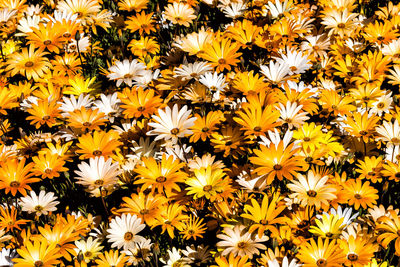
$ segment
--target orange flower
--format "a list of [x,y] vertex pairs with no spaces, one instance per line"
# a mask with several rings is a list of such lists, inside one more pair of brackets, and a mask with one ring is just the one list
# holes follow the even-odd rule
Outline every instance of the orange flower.
[[56,122],[56,118],[59,116],[60,112],[59,108],[61,104],[60,104],[53,100],[54,101],[50,101],[47,99],[44,100],[38,100],[37,104],[32,104],[32,108],[27,109],[27,112],[31,114],[32,115],[27,117],[27,120],[32,120],[31,123],[33,126],[34,124],[37,129],[44,125],[45,123],[48,127],[52,127]]
[[116,149],[123,143],[117,140],[118,136],[118,132],[112,131],[107,132],[103,131],[94,131],[92,135],[89,133],[78,138],[78,142],[77,146],[80,148],[76,152],[82,155],[78,158],[83,159],[93,158],[97,156],[104,156],[106,160],[111,156]]
[[26,194],[26,190],[31,190],[31,187],[27,184],[39,181],[41,179],[35,178],[31,178],[34,174],[29,172],[32,170],[34,164],[30,163],[25,166],[26,159],[24,157],[22,160],[14,159],[8,159],[0,168],[0,189],[5,189],[5,193],[7,194],[10,192],[14,197],[18,191],[25,196]]
[[41,175],[43,179],[47,178],[51,179],[55,177],[59,177],[61,172],[67,171],[69,169],[65,167],[64,166],[65,162],[58,154],[44,153],[39,153],[39,155],[32,158],[32,159],[35,164],[32,171],[34,175]]
[[30,220],[17,220],[17,209],[13,206],[12,205],[11,210],[4,208],[0,206],[0,225],[1,229],[6,229],[6,231],[11,231],[15,229],[15,228],[21,230],[20,225],[22,225],[29,221]]
[[158,162],[153,158],[143,158],[143,165],[140,165],[135,168],[135,172],[138,173],[139,179],[134,182],[136,184],[142,184],[142,191],[150,187],[154,193],[156,191],[160,193],[164,191],[168,197],[171,194],[172,190],[181,191],[180,187],[177,183],[184,183],[187,176],[188,175],[180,170],[185,164],[178,160],[174,160],[174,156],[167,157],[164,153],[160,162]]
[[194,142],[195,144],[200,138],[202,141],[206,141],[217,128],[217,124],[224,120],[224,116],[222,112],[220,111],[211,111],[204,117],[202,117],[198,114],[194,114],[197,119],[191,129],[193,133],[190,137],[190,142]]
[[81,129],[82,131],[89,130],[89,131],[94,130],[100,130],[100,126],[104,125],[104,124],[109,120],[105,119],[105,115],[104,113],[99,111],[99,109],[89,109],[91,108],[86,109],[86,108],[82,106],[80,110],[74,110],[73,112],[69,112],[69,116],[67,118],[69,122],[68,126]]
[[372,207],[376,204],[376,200],[379,198],[378,194],[378,190],[373,187],[369,185],[369,181],[362,183],[361,179],[351,179],[347,181],[347,182],[343,184],[344,190],[345,200],[348,205],[354,205],[354,207],[357,211],[361,205],[365,210],[367,207]]
[[155,114],[157,110],[161,107],[162,101],[159,95],[155,95],[155,91],[151,89],[145,90],[142,88],[137,88],[135,87],[131,89],[124,89],[122,93],[118,93],[122,103],[124,103],[120,106],[124,109],[123,113],[126,118],[138,118],[142,116],[149,118],[150,116]]
[[218,72],[222,72],[224,69],[231,70],[231,66],[236,66],[239,61],[239,57],[243,54],[238,51],[240,47],[237,42],[232,43],[230,39],[223,38],[220,42],[217,37],[213,42],[213,43],[205,47],[204,51],[200,56],[204,59],[209,61],[213,67],[216,67]]

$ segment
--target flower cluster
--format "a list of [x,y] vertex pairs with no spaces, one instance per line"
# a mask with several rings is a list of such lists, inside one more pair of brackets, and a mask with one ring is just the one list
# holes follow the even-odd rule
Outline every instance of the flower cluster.
[[331,267],[338,266],[359,267],[398,266],[400,253],[400,224],[398,183],[400,179],[400,4],[374,0],[322,0],[312,1],[290,0],[42,0],[0,0],[0,249],[0,266],[42,267],[55,266],[204,266]]

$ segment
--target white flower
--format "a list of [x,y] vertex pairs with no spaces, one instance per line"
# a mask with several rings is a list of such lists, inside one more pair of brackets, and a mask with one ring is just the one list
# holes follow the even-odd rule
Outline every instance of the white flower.
[[20,199],[23,212],[24,211],[26,211],[30,213],[36,213],[37,216],[43,215],[47,215],[49,211],[50,212],[55,211],[57,210],[56,205],[59,204],[59,201],[54,201],[58,198],[56,197],[55,197],[53,192],[46,193],[46,192],[42,190],[42,192],[41,190],[38,197],[34,191],[30,191],[30,196],[28,195]]
[[139,77],[143,75],[146,68],[146,66],[142,63],[137,61],[136,59],[131,62],[127,59],[126,58],[123,62],[119,61],[117,61],[115,65],[114,65],[109,68],[110,73],[106,76],[111,80],[117,80],[117,86],[120,86],[123,82],[129,86],[132,86],[134,80]]
[[112,219],[110,225],[110,229],[107,230],[108,234],[107,237],[109,239],[108,242],[112,243],[111,248],[117,247],[118,249],[122,248],[126,250],[133,248],[135,248],[135,244],[147,240],[143,237],[136,234],[142,231],[146,225],[141,223],[141,219],[135,215],[129,214],[123,214]]
[[210,251],[208,246],[198,245],[200,246],[194,247],[192,244],[192,247],[186,246],[186,250],[183,250],[182,253],[183,253],[185,257],[184,261],[190,264],[192,264],[192,266],[200,266],[208,263],[212,258]]
[[155,139],[156,141],[162,139],[169,140],[171,139],[174,144],[176,143],[178,138],[181,138],[187,135],[192,134],[192,131],[188,129],[193,126],[194,122],[197,118],[195,117],[189,118],[191,112],[185,104],[179,111],[176,103],[172,110],[167,106],[164,111],[160,109],[158,111],[158,116],[153,115],[152,117],[156,122],[147,123],[150,127],[156,128],[146,133],[149,135],[157,135]]
[[164,267],[172,267],[176,266],[185,267],[190,267],[190,265],[186,264],[180,253],[180,250],[179,250],[174,247],[172,249],[167,251],[169,256],[168,262],[162,259],[159,260],[166,265],[162,266]]
[[62,105],[58,108],[63,112],[61,116],[66,117],[69,115],[69,112],[74,112],[75,110],[79,110],[82,108],[80,107],[85,107],[87,109],[91,107],[93,100],[90,95],[87,95],[81,94],[77,100],[74,95],[70,95],[70,97],[69,98],[65,96],[62,98],[64,102],[58,102]]
[[153,244],[152,244],[150,239],[146,239],[134,244],[134,248],[131,248],[122,252],[129,256],[128,263],[135,265],[139,265],[137,264],[142,263],[145,265],[144,263],[150,261],[152,254],[153,256],[152,250],[151,248]]
[[90,158],[89,163],[83,162],[78,165],[79,171],[74,171],[79,176],[75,178],[78,180],[77,183],[88,187],[89,190],[92,191],[101,187],[107,190],[112,186],[117,183],[118,179],[118,175],[123,171],[118,170],[119,165],[117,162],[112,164],[112,160],[110,157],[106,162],[103,156],[100,157]]
[[224,230],[225,234],[220,234],[216,236],[223,240],[219,242],[216,245],[223,248],[222,254],[223,256],[232,253],[236,256],[248,256],[251,260],[254,254],[260,254],[259,250],[265,250],[268,248],[260,242],[266,242],[269,238],[265,236],[260,237],[259,238],[257,234],[253,239],[248,231],[243,231],[246,227],[243,225],[237,225],[232,229],[229,227],[225,227]]
[[238,3],[233,2],[226,6],[222,6],[220,7],[222,12],[226,15],[226,17],[232,18],[234,19],[242,16],[246,10],[247,8],[246,4],[242,2],[236,2]]
[[[286,49],[286,51],[280,51],[280,57],[274,57],[280,64],[284,64],[288,66],[289,68],[289,73],[290,75],[303,73],[310,68],[311,68],[312,65],[308,57],[308,55],[303,55],[303,53],[299,51],[299,52],[293,49]],[[286,52],[286,54],[283,53]]]
[[276,18],[280,15],[282,14],[282,15],[286,12],[288,12],[294,8],[293,6],[293,2],[291,0],[288,5],[288,0],[286,0],[282,2],[279,0],[275,0],[275,5],[272,1],[268,1],[268,2],[263,8],[263,9],[267,9],[263,12],[263,15],[267,15],[267,12],[265,11],[269,10],[271,12],[272,18]]
[[99,100],[95,101],[94,105],[99,109],[99,111],[104,113],[109,119],[112,124],[114,121],[114,116],[118,114],[119,114],[119,107],[120,99],[117,98],[117,92],[116,92],[111,95],[107,95],[107,96],[103,94],[100,95],[101,100]]
[[269,66],[264,65],[260,65],[261,73],[265,75],[268,80],[272,83],[278,84],[283,81],[287,79],[290,70],[288,65],[284,63],[279,62],[273,63],[275,62],[271,60]]
[[222,91],[227,85],[225,82],[225,78],[223,73],[219,74],[215,72],[214,73],[208,72],[203,75],[200,76],[199,82],[201,83],[213,91]]
[[301,127],[304,123],[304,121],[308,120],[307,112],[303,112],[299,113],[299,112],[303,106],[299,105],[295,102],[292,103],[288,100],[285,107],[282,103],[279,103],[279,107],[276,108],[280,111],[280,117],[277,121],[288,124],[289,129],[292,129],[293,127],[297,128]]
[[71,53],[74,52],[86,52],[90,46],[90,40],[88,36],[84,36],[84,34],[82,33],[80,34],[80,38],[78,41],[74,39],[71,39],[71,43],[69,43],[67,48],[67,52]]
[[193,78],[197,80],[199,76],[204,74],[212,70],[212,68],[209,64],[208,62],[194,62],[196,63],[191,63],[184,65],[183,64],[180,68],[176,68],[174,71],[175,73],[174,77],[176,77],[180,78],[184,80],[189,80]]
[[279,264],[278,260],[276,258],[273,260],[269,260],[268,263],[268,267],[299,267],[303,265],[301,264],[296,263],[297,259],[292,259],[289,264],[289,262],[287,257],[285,256],[282,261],[282,264]]
[[315,216],[319,219],[322,219],[322,216],[324,215],[328,216],[333,215],[337,215],[339,216],[338,220],[341,220],[339,219],[344,218],[342,223],[341,226],[346,226],[350,225],[353,221],[353,220],[357,218],[359,214],[358,212],[353,215],[352,214],[352,208],[345,208],[344,211],[340,205],[339,205],[337,209],[337,210],[333,208],[330,209],[330,214],[326,212],[324,212],[323,211],[323,215],[318,215]]
[[2,248],[1,252],[0,253],[0,266],[14,266],[14,261],[13,263],[12,259],[17,257],[18,255],[16,251],[17,250],[11,249]]
[[394,123],[385,121],[383,121],[383,125],[377,126],[374,130],[381,136],[376,139],[388,142],[389,147],[390,146],[394,145],[396,146],[400,145],[400,126],[397,120],[396,119]]

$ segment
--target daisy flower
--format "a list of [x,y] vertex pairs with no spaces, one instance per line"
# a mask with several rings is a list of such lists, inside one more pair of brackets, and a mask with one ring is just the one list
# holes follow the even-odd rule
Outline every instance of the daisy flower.
[[181,138],[186,136],[192,134],[192,131],[188,129],[193,126],[194,122],[197,118],[193,117],[189,118],[191,112],[185,104],[179,111],[176,103],[172,109],[167,106],[164,111],[160,109],[158,111],[158,116],[153,115],[152,117],[156,122],[147,123],[150,127],[156,128],[146,133],[149,135],[157,135],[155,139],[156,141],[162,139],[171,140],[173,144],[177,143],[178,138]]
[[112,159],[110,157],[106,162],[103,156],[100,157],[90,158],[89,163],[83,162],[78,165],[79,171],[74,171],[79,176],[75,178],[78,180],[77,183],[82,185],[87,186],[90,191],[100,188],[107,190],[118,182],[118,175],[122,173],[122,170],[118,170],[120,164],[116,163],[112,163]]
[[106,76],[111,80],[117,80],[116,86],[120,86],[123,82],[129,86],[133,86],[133,80],[134,80],[138,77],[142,76],[146,68],[146,66],[142,63],[137,61],[136,59],[131,62],[127,59],[126,58],[123,62],[119,61],[117,61],[114,65],[109,68],[110,73]]
[[328,184],[328,176],[321,177],[321,175],[317,174],[310,170],[305,176],[299,173],[297,177],[298,181],[293,180],[292,182],[286,186],[293,192],[290,197],[298,200],[302,206],[314,206],[318,209],[323,205],[329,205],[329,201],[335,199],[336,197],[335,193],[336,189]]
[[252,238],[251,234],[247,231],[243,231],[246,227],[243,225],[236,225],[233,229],[229,227],[225,227],[224,230],[225,234],[221,234],[217,235],[218,238],[223,240],[215,244],[222,249],[222,257],[231,253],[235,256],[247,256],[251,259],[254,254],[259,254],[259,250],[266,250],[267,247],[260,243],[267,241],[269,238],[263,235],[260,239],[257,235]]
[[164,12],[166,19],[170,20],[173,24],[184,25],[182,26],[188,27],[196,17],[194,9],[190,7],[190,5],[180,2],[175,2],[170,4],[165,8]]
[[141,223],[141,219],[135,215],[127,214],[123,214],[114,218],[109,225],[111,227],[106,231],[110,234],[107,234],[108,242],[112,243],[111,247],[113,248],[117,247],[118,249],[122,248],[125,250],[135,248],[136,243],[143,242],[147,240],[145,238],[136,234],[144,229],[146,225]]
[[57,210],[56,205],[60,203],[59,201],[54,201],[58,199],[57,198],[54,194],[53,192],[46,193],[45,191],[41,190],[38,196],[34,191],[30,191],[30,196],[28,195],[20,199],[22,208],[22,211],[26,211],[30,213],[36,213],[36,216],[46,215],[49,213],[47,212],[52,212]]

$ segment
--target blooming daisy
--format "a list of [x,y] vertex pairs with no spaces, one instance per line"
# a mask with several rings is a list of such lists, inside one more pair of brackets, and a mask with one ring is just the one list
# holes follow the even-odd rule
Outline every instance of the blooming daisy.
[[113,248],[117,247],[118,249],[122,248],[125,250],[132,248],[135,248],[135,244],[146,240],[145,238],[136,234],[144,229],[147,225],[141,223],[141,219],[137,218],[137,215],[125,214],[120,215],[122,216],[118,216],[111,220],[109,227],[110,228],[106,231],[110,234],[107,234],[108,242],[112,243],[111,247]]
[[251,234],[243,229],[247,228],[243,225],[236,225],[233,229],[230,227],[225,227],[223,231],[226,234],[221,234],[217,235],[218,238],[223,240],[215,244],[222,249],[222,256],[228,255],[231,253],[235,256],[247,256],[251,259],[254,254],[260,254],[259,250],[266,250],[266,246],[261,243],[270,239],[266,236],[258,237],[257,235],[252,238]]
[[50,212],[56,211],[57,210],[56,205],[60,203],[57,199],[53,192],[46,193],[45,191],[41,190],[38,196],[34,191],[30,191],[30,196],[28,195],[20,199],[22,208],[22,211],[26,211],[30,213],[35,213],[38,217],[42,215],[46,215]]
[[190,117],[191,112],[185,104],[179,111],[176,103],[172,109],[167,106],[164,111],[160,109],[158,111],[158,116],[153,115],[152,118],[157,122],[151,122],[147,124],[155,129],[147,132],[147,135],[157,135],[155,140],[165,139],[166,140],[171,140],[173,144],[177,143],[178,138],[181,138],[192,133],[192,131],[188,129],[193,126],[196,119],[196,117]]
[[127,86],[132,86],[134,80],[139,77],[142,76],[146,68],[146,66],[142,63],[137,61],[136,59],[132,61],[127,60],[126,58],[124,61],[118,61],[112,66],[109,69],[110,74],[106,76],[111,80],[117,80],[116,86],[120,86],[123,81]]

